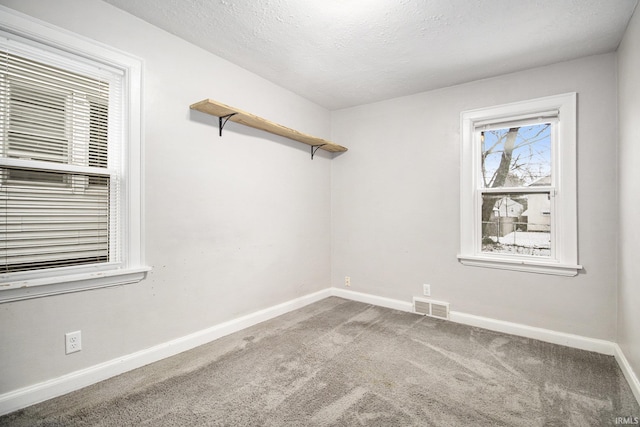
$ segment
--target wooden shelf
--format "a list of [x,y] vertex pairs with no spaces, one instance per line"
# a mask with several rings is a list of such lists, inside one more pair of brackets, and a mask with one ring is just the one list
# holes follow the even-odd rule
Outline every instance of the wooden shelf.
[[193,104],[189,108],[205,113],[224,118],[228,116],[228,120],[284,137],[300,142],[304,143],[313,147],[318,147],[326,151],[333,152],[342,152],[347,151],[347,148],[339,145],[327,140],[306,134],[270,121],[252,114],[209,99],[204,100]]

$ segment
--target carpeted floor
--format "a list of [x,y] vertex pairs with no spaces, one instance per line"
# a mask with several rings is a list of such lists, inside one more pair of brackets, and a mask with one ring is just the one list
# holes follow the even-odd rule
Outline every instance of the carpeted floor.
[[613,357],[578,350],[332,297],[192,350],[55,399],[0,417],[0,426],[405,426],[598,426],[615,425],[616,417],[640,416],[640,408]]

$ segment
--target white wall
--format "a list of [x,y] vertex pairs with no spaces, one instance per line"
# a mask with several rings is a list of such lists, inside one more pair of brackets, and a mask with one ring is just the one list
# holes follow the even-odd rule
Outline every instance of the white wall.
[[[616,186],[616,54],[606,54],[372,104],[333,112],[333,139],[345,143],[350,152],[332,161],[332,285],[344,287],[344,276],[351,276],[351,290],[407,301],[421,294],[423,282],[431,284],[432,299],[451,302],[451,310],[600,339],[616,340],[616,227],[617,209]],[[460,112],[467,110],[574,91],[578,93],[578,183],[579,261],[585,268],[581,274],[572,278],[463,266],[456,259],[459,250],[460,169]]]
[[[308,146],[229,122],[220,139],[217,118],[188,110],[191,103],[210,97],[312,135],[330,137],[330,112],[225,61],[98,0],[0,0],[1,4],[138,56],[145,61],[144,105],[146,262],[154,268],[147,279],[139,284],[0,305],[0,394],[107,361],[330,286],[330,157],[321,151],[311,162]],[[64,333],[81,329],[84,350],[68,356],[64,355]]]
[[640,375],[640,330],[638,316],[640,309],[640,194],[638,187],[640,180],[640,96],[640,80],[638,72],[640,68],[640,13],[637,9],[630,23],[618,52],[619,124],[619,190],[620,212],[619,235],[619,285],[618,308],[618,342],[636,375]]

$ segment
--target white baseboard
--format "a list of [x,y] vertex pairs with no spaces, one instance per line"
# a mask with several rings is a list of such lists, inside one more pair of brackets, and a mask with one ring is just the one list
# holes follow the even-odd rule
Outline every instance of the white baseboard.
[[394,309],[407,312],[413,312],[413,303],[382,297],[364,293],[362,293],[334,287],[335,288],[331,288],[331,295],[351,300],[388,308]]
[[615,358],[623,373],[635,397],[640,405],[640,380],[633,370],[631,366],[625,356],[621,348],[618,344],[615,344],[614,349],[615,350],[614,354]]
[[20,409],[79,389],[123,373],[180,353],[257,324],[321,300],[331,296],[331,289],[327,289],[311,294],[231,320],[174,340],[84,369],[50,380],[16,390],[0,395],[0,416]]
[[542,341],[607,355],[613,355],[615,343],[609,341],[597,339],[540,328],[479,316],[472,315],[450,310],[450,320],[454,322],[518,336],[535,339]]
[[[454,311],[450,311],[450,320],[454,322],[496,331],[539,340],[608,355],[614,355],[614,349],[615,343],[609,341],[596,339],[540,328],[473,315]],[[339,288],[331,288],[331,295],[343,298],[413,313],[413,304],[409,302],[352,291]]]
[[[640,404],[640,381],[627,360],[618,344],[610,341],[597,339],[514,323],[480,316],[472,315],[454,311],[450,311],[450,320],[454,322],[500,332],[538,340],[607,355],[614,355],[636,399]],[[413,303],[337,288],[331,288],[331,295],[379,306],[395,309],[408,312],[413,312]]]

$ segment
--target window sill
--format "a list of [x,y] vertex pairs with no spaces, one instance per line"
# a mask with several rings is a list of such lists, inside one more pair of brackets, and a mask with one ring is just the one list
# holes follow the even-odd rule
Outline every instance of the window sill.
[[10,302],[41,297],[115,286],[136,283],[144,279],[151,268],[149,267],[140,267],[138,268],[104,271],[52,277],[29,280],[21,280],[10,282],[0,283],[0,303]]
[[576,276],[578,271],[582,269],[582,265],[571,265],[552,262],[546,262],[527,260],[520,260],[500,258],[487,257],[467,255],[458,255],[459,261],[464,265],[518,271],[565,276]]

